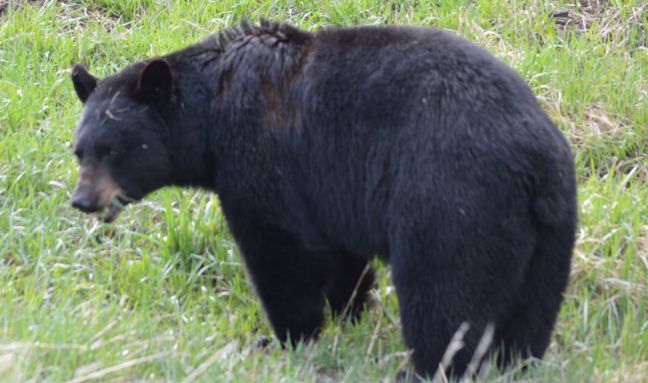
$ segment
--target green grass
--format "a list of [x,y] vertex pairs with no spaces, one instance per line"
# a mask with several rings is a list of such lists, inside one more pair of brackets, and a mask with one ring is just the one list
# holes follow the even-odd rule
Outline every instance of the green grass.
[[[31,5],[10,1],[0,16],[0,381],[212,381],[320,382],[395,381],[396,372],[408,363],[399,331],[397,301],[389,280],[389,268],[378,265],[378,287],[372,292],[375,304],[359,323],[340,326],[330,319],[319,341],[285,352],[275,345],[267,355],[249,349],[255,337],[272,333],[251,287],[214,195],[187,190],[165,189],[123,213],[111,227],[73,210],[67,202],[76,177],[76,164],[71,152],[72,131],[81,109],[69,79],[71,65],[80,61],[102,76],[137,60],[181,48],[239,20],[263,17],[287,21],[309,30],[335,25],[399,23],[437,26],[453,30],[487,48],[522,74],[536,92],[542,104],[573,144],[578,168],[580,226],[571,283],[548,354],[539,366],[518,377],[515,371],[489,373],[488,381],[641,382],[648,374],[648,8],[642,0],[608,1],[598,7],[572,1],[313,1],[83,1],[39,1]],[[573,18],[564,26],[548,15],[557,9],[569,9]]]

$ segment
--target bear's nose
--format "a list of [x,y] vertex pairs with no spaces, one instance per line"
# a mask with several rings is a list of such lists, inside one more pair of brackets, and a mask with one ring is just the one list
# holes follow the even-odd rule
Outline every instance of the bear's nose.
[[75,208],[87,213],[96,212],[98,208],[93,199],[86,194],[77,194],[72,197],[71,202],[72,206]]

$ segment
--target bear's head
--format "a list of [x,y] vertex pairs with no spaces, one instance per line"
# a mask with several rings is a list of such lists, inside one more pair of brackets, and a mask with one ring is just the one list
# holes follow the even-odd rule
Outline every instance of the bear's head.
[[84,104],[83,114],[75,132],[74,151],[79,163],[79,177],[70,203],[83,212],[105,213],[102,218],[108,222],[113,220],[124,205],[139,200],[149,193],[170,183],[170,170],[167,127],[164,116],[172,104],[174,81],[172,71],[168,62],[160,59],[133,65],[114,75],[100,80],[89,74],[83,66],[77,65],[73,68],[72,79],[77,95]]

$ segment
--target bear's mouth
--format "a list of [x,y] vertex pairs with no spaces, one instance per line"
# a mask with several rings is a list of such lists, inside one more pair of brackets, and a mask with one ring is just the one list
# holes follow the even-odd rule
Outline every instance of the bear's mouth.
[[100,213],[100,219],[105,223],[111,223],[115,220],[126,205],[130,202],[129,199],[123,196],[117,196],[112,199],[110,204],[104,209]]

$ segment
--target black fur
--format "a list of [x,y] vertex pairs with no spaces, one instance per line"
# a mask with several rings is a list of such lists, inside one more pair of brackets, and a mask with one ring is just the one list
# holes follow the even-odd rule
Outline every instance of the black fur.
[[95,88],[97,83],[97,79],[88,73],[84,67],[80,65],[75,65],[72,72],[72,79],[74,84],[75,90],[80,100],[84,103]]
[[[352,315],[357,315],[374,278],[366,263],[376,254],[390,264],[399,301],[405,342],[412,350],[417,374],[433,376],[453,334],[464,321],[470,325],[463,348],[454,358],[449,372],[462,375],[488,322],[495,325],[494,345],[501,348],[500,364],[505,365],[513,355],[543,357],[567,283],[576,226],[575,181],[572,156],[568,144],[537,103],[533,93],[515,73],[479,47],[449,33],[430,28],[400,27],[365,27],[325,30],[312,34],[288,26],[264,22],[259,26],[244,25],[169,56],[132,66],[104,80],[86,97],[87,76],[73,76],[78,95],[87,104],[76,135],[76,151],[108,170],[128,199],[138,199],[164,185],[196,186],[215,191],[274,330],[282,342],[315,336],[321,324],[325,298],[339,314],[353,295]],[[101,147],[117,148],[121,156],[112,159],[97,155]],[[142,82],[148,90],[148,98],[141,95]]]

